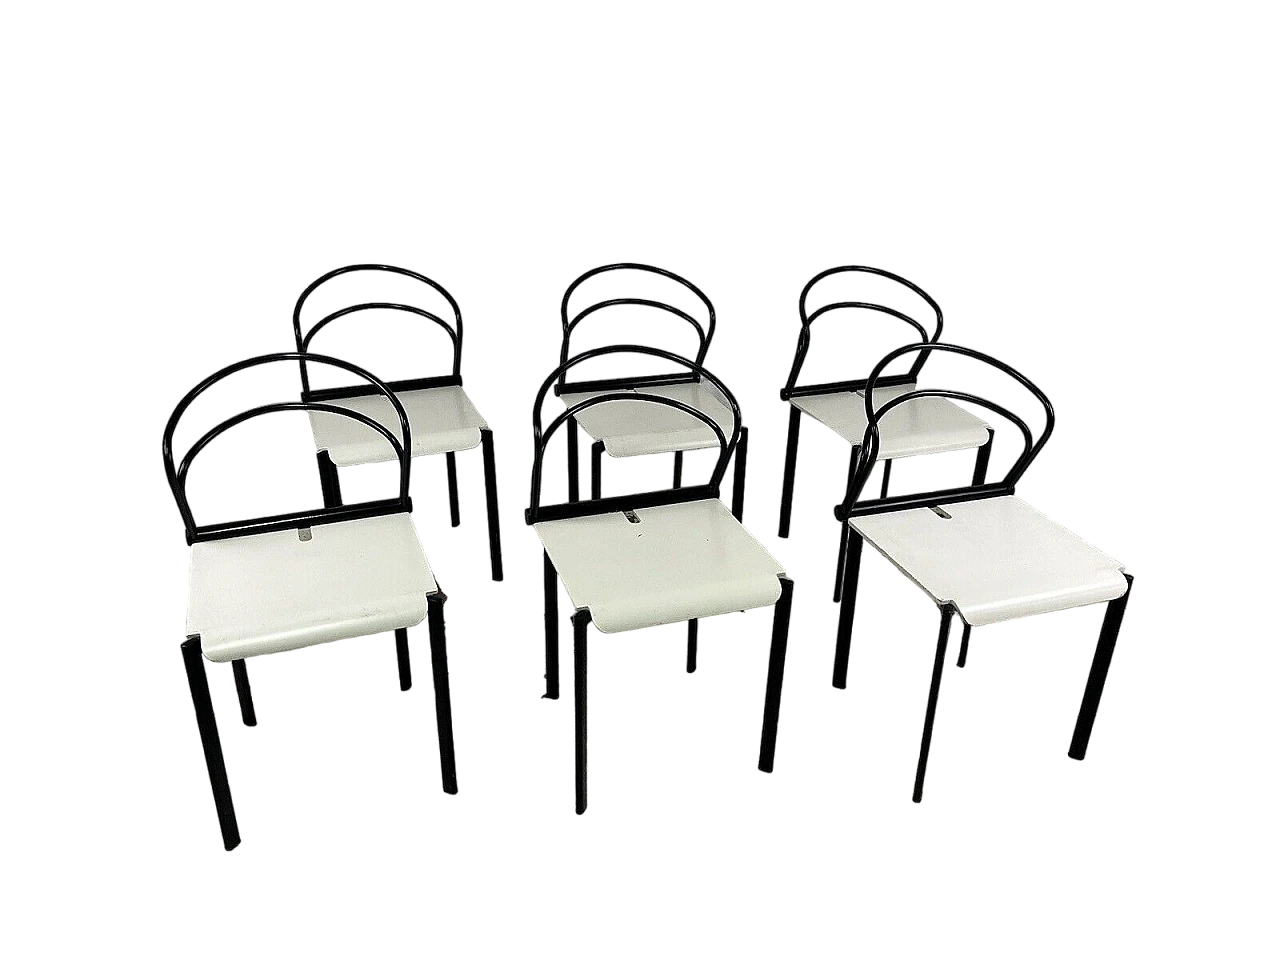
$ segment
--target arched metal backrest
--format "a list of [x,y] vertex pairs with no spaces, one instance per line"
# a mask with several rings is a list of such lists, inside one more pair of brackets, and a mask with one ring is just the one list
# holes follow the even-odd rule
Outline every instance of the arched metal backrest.
[[[1053,407],[1047,396],[1023,374],[1002,361],[970,348],[946,343],[908,344],[892,351],[879,361],[868,379],[864,397],[864,410],[868,423],[859,452],[853,478],[844,501],[838,509],[845,518],[877,500],[854,505],[876,462],[879,451],[879,424],[889,411],[903,404],[927,397],[936,397],[973,403],[1004,417],[1017,427],[1023,439],[1023,450],[1002,481],[971,488],[1011,494],[1015,485],[1044,446],[1056,425]],[[1022,418],[1000,405],[970,393],[939,389],[920,389],[895,397],[875,408],[872,393],[884,369],[897,358],[916,351],[927,353],[935,350],[972,358],[1000,371],[1018,382],[1040,402],[1046,417],[1044,430],[1038,438],[1033,438],[1031,429]],[[890,498],[893,502],[905,499],[927,501],[927,497],[914,496],[907,498]],[[939,492],[952,495],[956,490]]]
[[[577,387],[595,389],[623,389],[644,384],[675,383],[700,379],[706,374],[712,346],[709,317],[689,312],[666,297],[599,297],[561,317],[561,356],[571,357],[577,353],[577,334],[592,317],[608,314],[653,314],[657,312],[676,321],[694,336],[694,354],[691,358],[694,365],[691,370],[681,366],[629,376],[601,376],[590,378],[576,376],[572,383]],[[587,347],[617,347],[616,360],[639,360],[645,356],[630,352],[632,347],[666,349],[653,344],[595,343]]]
[[[719,487],[741,433],[741,414],[736,399],[722,382],[698,363],[662,349],[636,345],[613,345],[588,350],[565,361],[547,377],[537,392],[533,409],[534,464],[532,469],[530,505],[526,513],[526,522],[530,524],[545,520],[613,512],[640,507],[718,497]],[[546,506],[540,504],[543,458],[546,447],[555,431],[583,410],[612,402],[633,402],[650,403],[674,408],[706,424],[715,435],[721,449],[707,485]],[[573,404],[553,419],[544,432],[542,424],[542,406],[547,394],[568,370],[590,359],[621,353],[631,353],[657,357],[685,367],[692,373],[716,388],[732,414],[733,424],[729,438],[711,416],[687,404],[667,397],[629,392],[618,392],[591,397]]]
[[[311,356],[308,352],[311,341],[320,330],[336,319],[365,310],[392,310],[410,313],[432,321],[442,327],[449,335],[453,345],[452,372],[450,376],[391,382],[389,386],[402,389],[412,389],[435,385],[461,384],[461,358],[463,327],[460,309],[455,299],[442,285],[420,273],[401,267],[379,264],[354,264],[330,271],[311,283],[298,298],[293,314],[296,351],[307,356],[300,363],[304,400],[353,395],[349,389],[339,388],[335,390],[311,391],[306,363]],[[445,298],[454,313],[452,324],[439,316],[419,307],[395,302],[364,302],[343,307],[321,318],[304,335],[301,316],[305,302],[316,289],[334,278],[355,272],[377,271],[404,276],[427,285]],[[366,393],[371,391],[361,388]]]
[[[166,476],[184,522],[188,542],[222,538],[410,510],[409,483],[412,444],[408,417],[400,401],[389,388],[367,371],[346,361],[318,354],[306,354],[306,360],[339,368],[359,376],[390,401],[400,422],[401,435],[398,439],[384,425],[361,413],[319,401],[299,401],[268,404],[242,412],[218,424],[193,443],[179,464],[175,466],[173,437],[180,419],[195,399],[216,383],[240,371],[272,362],[298,360],[304,356],[299,351],[264,355],[243,360],[219,370],[202,381],[182,398],[170,416],[163,433],[162,450]],[[236,425],[271,412],[311,410],[347,417],[375,430],[391,443],[400,466],[399,495],[393,499],[203,526],[196,524],[186,494],[187,477],[193,460],[213,440]]]
[[[880,268],[856,265],[834,267],[820,272],[807,283],[800,294],[799,305],[801,327],[796,352],[786,385],[781,394],[784,401],[796,396],[849,391],[865,387],[866,380],[854,380],[799,386],[797,382],[810,345],[810,327],[815,320],[827,313],[843,309],[857,309],[874,311],[899,319],[916,330],[922,343],[938,342],[942,331],[943,318],[940,306],[926,291],[907,279]],[[932,335],[919,321],[896,309],[870,301],[838,301],[823,305],[812,313],[808,312],[807,300],[812,288],[823,279],[840,273],[864,273],[886,278],[908,289],[923,299],[933,309],[935,321]],[[922,353],[915,361],[909,373],[882,380],[882,385],[909,383],[917,380],[927,356]]]
[[[589,264],[576,273],[568,274],[568,282],[561,290],[561,324],[582,308],[577,303],[577,292],[590,286],[597,280],[616,274],[643,274],[651,280],[665,280],[672,285],[689,292],[694,300],[700,303],[704,317],[699,322],[705,327],[705,336],[713,343],[719,339],[719,299],[701,280],[690,280],[688,274],[673,270],[669,264],[650,264],[648,257],[609,257],[607,264]],[[691,317],[697,316],[691,311],[687,311]]]

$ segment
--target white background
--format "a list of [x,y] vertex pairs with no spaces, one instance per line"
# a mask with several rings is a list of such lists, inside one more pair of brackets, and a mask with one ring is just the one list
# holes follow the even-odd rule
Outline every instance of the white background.
[[[316,5],[42,5],[9,15],[3,34],[7,588],[3,678],[6,940],[10,956],[511,955],[1275,955],[1275,687],[1273,439],[1276,241],[1274,25],[1264,4],[888,5]],[[415,461],[416,524],[446,590],[460,794],[441,793],[424,626],[413,631],[416,686],[398,692],[391,636],[348,641],[250,663],[260,726],[239,725],[229,667],[208,667],[244,844],[223,853],[181,663],[187,550],[158,455],[164,419],[185,390],[226,362],[289,347],[292,300],[319,273],[356,260],[405,264],[442,281],[463,304],[467,388],[496,431],[507,581],[489,581],[479,452],[461,455],[463,527],[448,528],[442,461]],[[1056,402],[1059,428],[1018,493],[1127,564],[1137,579],[1086,763],[1065,755],[1103,610],[1097,607],[977,630],[967,669],[945,672],[924,804],[909,802],[937,620],[929,601],[874,553],[866,554],[848,690],[829,685],[837,608],[829,601],[845,447],[806,420],[791,540],[775,538],[787,409],[777,398],[795,345],[797,292],[814,272],[837,263],[875,263],[917,280],[943,304],[948,336],[1022,367]],[[767,610],[703,622],[700,670],[684,674],[682,627],[591,639],[591,809],[573,815],[571,698],[542,701],[541,551],[521,516],[528,497],[531,395],[557,356],[559,294],[585,268],[623,258],[660,263],[695,280],[714,300],[721,322],[708,364],[735,389],[753,432],[745,520],[797,581],[775,774],[755,770],[769,631]],[[196,504],[228,512],[288,479],[295,499],[319,500],[306,423],[284,419],[272,466],[216,468]],[[964,478],[969,453],[895,470],[895,489]],[[668,476],[668,458],[647,465],[607,460],[606,490]],[[343,471],[350,495],[390,482],[384,467]],[[430,350],[407,355],[423,375],[444,371]],[[276,399],[297,388],[284,368]]]

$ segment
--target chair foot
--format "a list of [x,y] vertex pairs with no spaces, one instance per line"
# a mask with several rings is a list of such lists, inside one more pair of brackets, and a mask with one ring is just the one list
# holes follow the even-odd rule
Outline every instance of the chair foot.
[[586,644],[587,626],[590,621],[589,610],[582,610],[575,613],[572,619],[574,631],[574,681],[575,703],[575,809],[577,814],[582,815],[587,807],[587,648]]
[[428,598],[428,622],[436,711],[443,789],[448,794],[458,793],[453,733],[443,606],[445,598],[443,593],[438,593]]
[[703,623],[699,619],[680,624],[680,680],[696,680],[705,667],[703,641]]
[[552,699],[559,699],[558,612],[558,588],[557,573],[548,555],[544,550],[544,607],[546,691],[543,698]]
[[446,452],[446,462],[449,500],[451,527],[458,527],[460,523],[460,513],[458,493],[458,487],[455,452]]
[[246,667],[242,659],[232,661],[233,673],[243,724],[251,727],[257,725],[255,710]]
[[1128,584],[1125,594],[1111,601],[1107,608],[1068,754],[1071,759],[1084,760],[1098,708],[1132,587],[1133,577],[1126,573],[1125,577]]
[[788,637],[793,585],[790,579],[780,576],[782,593],[775,605],[773,631],[771,643],[758,769],[765,773],[773,772],[781,694]]
[[799,437],[801,412],[798,407],[792,406],[790,408],[781,500],[778,533],[779,538],[787,538],[789,534]]
[[410,657],[408,643],[408,629],[402,628],[395,630],[395,639],[400,687],[401,691],[408,691],[412,684]]
[[929,694],[913,793],[913,802],[921,802],[924,782],[934,723],[938,696],[945,660],[946,649],[953,607],[948,606],[940,608],[940,626]]
[[225,850],[230,851],[240,844],[240,837],[211,699],[200,644],[198,637],[191,637],[182,643],[181,648],[218,818]]
[[495,460],[492,431],[486,430],[481,432],[486,492],[486,504],[489,535],[492,579],[496,581],[503,581],[503,571]]
[[846,522],[845,527],[849,532],[843,582],[843,593],[840,606],[835,657],[833,672],[833,686],[839,689],[846,688],[851,639],[851,633],[855,610],[861,556],[863,541],[862,537],[850,529]]

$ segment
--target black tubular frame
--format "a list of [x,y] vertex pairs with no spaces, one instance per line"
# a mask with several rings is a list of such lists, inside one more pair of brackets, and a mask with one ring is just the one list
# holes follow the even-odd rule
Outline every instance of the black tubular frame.
[[[447,330],[453,345],[453,362],[451,375],[387,382],[386,386],[393,390],[411,390],[442,386],[460,386],[463,325],[459,305],[452,295],[439,283],[421,274],[406,268],[381,264],[354,264],[330,271],[308,285],[297,300],[293,313],[293,323],[296,351],[301,354],[300,367],[304,401],[341,399],[378,393],[367,385],[311,390],[306,364],[314,355],[309,352],[311,340],[320,330],[334,320],[364,310],[383,309],[407,312],[430,320]],[[324,283],[339,276],[360,271],[380,271],[407,277],[427,285],[443,296],[453,310],[453,326],[437,315],[418,307],[394,302],[366,302],[346,306],[319,319],[304,336],[301,326],[301,312],[308,297]]]
[[[781,391],[781,398],[786,401],[795,397],[855,391],[866,388],[868,379],[840,381],[800,386],[797,382],[810,344],[810,327],[814,320],[826,313],[839,309],[859,309],[879,312],[903,321],[915,329],[920,335],[922,344],[939,342],[943,326],[943,316],[940,306],[927,292],[909,280],[880,268],[857,265],[832,267],[819,273],[807,283],[800,294],[799,307],[801,326],[796,352],[786,385]],[[932,337],[920,322],[896,309],[867,301],[841,301],[825,304],[811,314],[807,312],[807,298],[812,288],[823,279],[840,273],[865,273],[887,278],[907,288],[922,298],[934,311],[935,327]],[[907,374],[880,378],[881,386],[905,385],[913,383],[918,379],[927,355],[922,353],[915,361]]]
[[[530,505],[526,513],[526,524],[573,517],[588,516],[719,497],[719,487],[742,432],[741,414],[737,401],[725,385],[699,363],[658,348],[635,345],[612,345],[589,350],[563,362],[545,380],[537,392],[533,409],[534,460],[532,469]],[[709,426],[722,447],[708,484],[544,506],[540,504],[543,462],[546,447],[555,431],[585,409],[609,402],[646,402],[675,408]],[[542,406],[548,392],[575,366],[590,359],[620,353],[635,353],[661,358],[685,367],[700,380],[705,379],[721,393],[733,416],[733,429],[730,437],[726,437],[721,427],[709,415],[686,404],[667,397],[620,392],[595,396],[571,405],[552,420],[544,432],[542,425]]]
[[[1052,433],[1055,423],[1054,409],[1047,396],[1023,374],[1004,362],[968,347],[945,343],[908,344],[892,351],[880,360],[865,383],[864,406],[868,423],[861,446],[857,448],[857,465],[851,476],[844,501],[835,508],[836,516],[842,523],[855,516],[1013,494],[1015,485],[1038,455]],[[964,487],[857,502],[858,497],[874,469],[879,449],[879,421],[891,410],[900,405],[924,397],[937,397],[974,403],[1003,417],[1018,427],[1023,439],[1023,450],[1002,481],[990,483],[985,482]],[[923,355],[936,350],[959,355],[985,363],[1014,379],[1040,402],[1046,417],[1043,433],[1036,439],[1025,421],[1004,407],[970,393],[935,389],[914,390],[885,402],[877,411],[874,407],[873,393],[886,366],[901,356],[918,351]]]
[[[225,367],[206,378],[184,396],[171,414],[163,433],[162,452],[167,479],[183,520],[188,543],[227,538],[409,511],[412,507],[409,495],[411,436],[407,413],[391,389],[367,371],[346,361],[319,354],[306,354],[306,360],[340,368],[367,380],[372,394],[381,393],[390,401],[400,421],[401,436],[398,440],[385,426],[360,413],[314,400],[268,404],[244,411],[220,423],[202,436],[189,448],[180,465],[174,466],[173,435],[182,416],[196,398],[216,383],[240,371],[273,362],[304,359],[300,351],[264,355],[243,360]],[[344,506],[326,506],[320,509],[200,526],[195,521],[186,495],[186,480],[192,461],[211,441],[234,426],[267,413],[297,410],[313,410],[347,417],[375,430],[391,443],[400,467],[400,480],[398,497]]]

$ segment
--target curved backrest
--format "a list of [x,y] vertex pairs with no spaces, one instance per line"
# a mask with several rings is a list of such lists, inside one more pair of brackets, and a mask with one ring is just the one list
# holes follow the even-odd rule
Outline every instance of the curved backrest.
[[[786,385],[781,393],[783,399],[806,394],[838,392],[860,389],[865,385],[865,380],[854,380],[799,386],[797,382],[810,345],[810,328],[814,321],[825,314],[839,310],[867,310],[887,315],[902,321],[914,329],[923,343],[938,342],[942,331],[943,319],[941,308],[927,292],[909,280],[880,268],[856,265],[834,267],[823,271],[812,278],[802,290],[799,301],[801,327],[796,352]],[[808,302],[810,292],[817,283],[830,276],[848,273],[868,274],[886,278],[902,286],[922,298],[933,309],[934,321],[932,334],[919,321],[896,309],[875,302],[842,300],[824,304],[810,312]],[[914,382],[919,376],[927,355],[922,353],[915,361],[909,373],[892,379],[896,383]]]
[[[463,321],[462,298],[436,273],[427,273],[410,264],[387,264],[382,257],[361,257],[359,264],[330,264],[329,269],[311,275],[311,279],[300,287],[289,308],[289,352],[310,353],[318,340],[342,318],[372,312],[403,312],[419,317],[427,326],[438,326],[449,342],[448,363],[439,375],[380,378],[391,388],[408,390],[435,387],[456,387],[463,382]],[[331,306],[308,324],[307,309],[322,292],[357,274],[386,274],[397,280],[409,280],[418,287],[430,289],[444,306],[442,311],[430,306],[401,303],[402,297],[361,297],[358,305],[343,303]],[[365,384],[315,385],[311,380],[311,367],[299,367],[298,372],[298,395],[303,399],[353,397],[373,392]]]
[[[530,506],[526,513],[527,524],[568,515],[590,515],[627,509],[633,506],[649,506],[715,497],[741,433],[741,414],[736,399],[722,382],[698,363],[659,348],[633,345],[613,345],[588,350],[565,361],[547,377],[537,392],[533,409],[534,464],[532,469]],[[708,426],[720,444],[720,452],[707,485],[674,489],[545,507],[540,504],[543,458],[546,447],[555,431],[582,411],[604,404],[621,403],[649,403],[674,408]],[[664,359],[685,367],[694,375],[715,387],[732,414],[733,424],[730,436],[726,437],[720,425],[708,414],[689,405],[668,397],[630,392],[615,392],[596,396],[574,403],[552,420],[544,431],[542,423],[542,406],[548,392],[575,366],[590,359],[622,353],[640,354]],[[578,429],[571,422],[570,429]]]
[[[306,354],[307,361],[336,367],[357,375],[368,382],[375,392],[385,396],[396,412],[401,428],[398,438],[382,424],[363,414],[341,407],[317,401],[299,401],[268,404],[250,409],[219,423],[192,444],[179,464],[175,465],[173,437],[180,419],[195,399],[215,384],[240,371],[273,362],[300,360],[304,354],[291,352],[264,355],[243,360],[215,372],[187,393],[173,410],[164,430],[162,448],[166,476],[184,522],[188,542],[237,536],[345,519],[411,510],[409,488],[411,437],[408,417],[400,401],[389,388],[367,371],[346,361],[318,354]],[[375,430],[391,444],[400,466],[399,495],[393,499],[203,526],[196,524],[186,494],[187,477],[194,458],[213,440],[234,426],[269,413],[298,410],[317,411],[347,417]]]
[[[710,362],[710,350],[719,338],[719,299],[702,283],[674,270],[667,264],[652,264],[644,257],[609,257],[607,264],[588,264],[578,273],[571,273],[561,292],[561,309],[559,313],[562,356],[569,356],[577,352],[577,332],[593,317],[620,312],[662,312],[663,316],[676,320],[694,336],[696,369],[692,371],[672,368],[617,378],[579,378],[582,384],[601,389],[633,387],[638,384],[668,383],[699,378],[699,371]],[[648,293],[617,296],[610,294],[593,298],[590,303],[576,303],[580,292],[600,280],[619,274],[639,274],[688,292],[702,310],[691,310],[666,294]],[[615,360],[639,360],[640,356],[629,356],[618,353]],[[623,347],[621,343],[589,344],[594,347]]]
[[[1002,482],[984,484],[980,487],[1000,493],[1012,493],[1013,487],[1043,448],[1054,428],[1055,417],[1052,405],[1047,396],[1023,374],[1002,361],[970,348],[948,343],[909,344],[892,351],[879,361],[868,379],[864,397],[864,409],[868,423],[859,452],[854,474],[844,501],[839,509],[845,518],[873,500],[854,505],[877,460],[879,449],[879,424],[890,410],[927,396],[969,402],[1002,416],[1017,427],[1023,440],[1023,449]],[[873,402],[873,391],[885,368],[896,359],[916,351],[927,353],[935,350],[972,358],[1002,372],[1016,381],[1040,402],[1046,417],[1044,430],[1038,438],[1033,438],[1031,429],[1023,419],[1002,406],[971,393],[942,389],[919,389],[893,398],[876,408]],[[920,500],[919,495],[905,499]],[[896,502],[905,498],[889,498]]]

